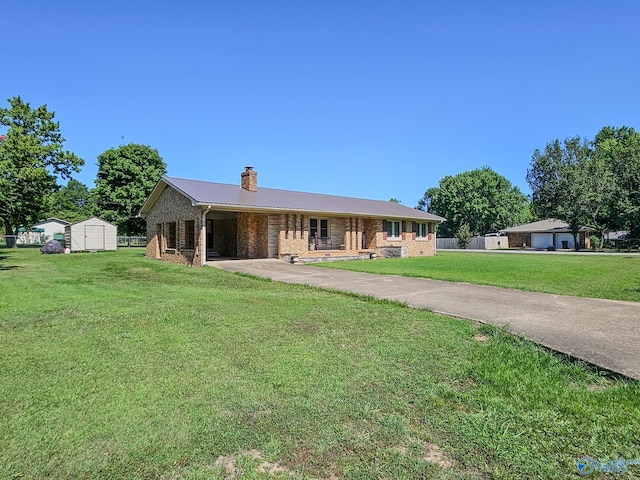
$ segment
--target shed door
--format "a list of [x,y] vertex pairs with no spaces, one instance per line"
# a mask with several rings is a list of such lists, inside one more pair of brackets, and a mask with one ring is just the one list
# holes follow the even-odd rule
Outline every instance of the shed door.
[[548,247],[553,245],[553,233],[546,234],[548,233],[534,233],[531,235],[532,247],[535,248],[545,249]]
[[85,239],[85,250],[105,250],[105,229],[104,225],[85,225],[84,229]]

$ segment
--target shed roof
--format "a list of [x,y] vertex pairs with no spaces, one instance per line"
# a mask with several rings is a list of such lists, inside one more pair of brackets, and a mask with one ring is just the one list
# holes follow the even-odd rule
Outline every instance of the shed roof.
[[163,176],[139,212],[142,217],[148,214],[161,192],[168,187],[175,189],[191,201],[194,206],[209,207],[232,211],[285,211],[324,214],[353,215],[376,217],[403,218],[415,220],[426,220],[442,222],[445,218],[393,202],[286,190],[259,187],[257,192],[251,192],[237,185],[192,180]]
[[95,216],[93,216],[67,225],[66,227],[71,227],[79,224],[86,223],[94,223],[106,224],[111,226],[116,227],[116,225],[112,223]]
[[57,223],[61,225],[65,226],[70,224],[71,223],[54,217],[50,217],[50,218],[41,221],[35,224],[34,225],[34,226],[38,226],[50,223]]
[[[509,233],[570,233],[571,231],[568,223],[557,219],[546,219],[531,223],[501,230],[502,232]],[[587,232],[594,231],[596,230],[585,226],[580,228],[580,232]]]

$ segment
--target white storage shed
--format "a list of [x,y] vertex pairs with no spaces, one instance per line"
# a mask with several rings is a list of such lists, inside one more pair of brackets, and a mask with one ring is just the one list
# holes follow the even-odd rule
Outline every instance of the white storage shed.
[[117,250],[117,226],[112,224],[97,217],[93,217],[88,219],[74,223],[65,227],[65,244],[72,252],[87,251]]

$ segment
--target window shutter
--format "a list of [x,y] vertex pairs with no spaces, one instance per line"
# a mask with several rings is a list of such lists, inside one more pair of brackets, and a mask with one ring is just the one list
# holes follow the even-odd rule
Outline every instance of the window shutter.
[[383,239],[386,240],[388,235],[387,230],[387,220],[383,220],[383,229],[382,227],[383,233]]

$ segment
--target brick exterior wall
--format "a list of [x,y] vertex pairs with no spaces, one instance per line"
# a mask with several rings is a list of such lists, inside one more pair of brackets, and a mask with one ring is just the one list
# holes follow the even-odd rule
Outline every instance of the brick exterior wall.
[[[190,201],[181,194],[170,188],[166,188],[160,195],[146,219],[147,225],[147,242],[146,257],[160,259],[174,263],[199,266],[201,261],[201,210],[192,206]],[[186,249],[186,221],[194,221],[194,249]],[[168,248],[168,231],[170,223],[176,223],[176,243],[175,248]]]
[[[343,244],[346,251],[356,251],[370,250],[382,255],[382,247],[392,246],[407,247],[409,256],[434,256],[436,251],[435,233],[431,233],[425,238],[417,238],[412,229],[414,223],[410,220],[405,220],[406,231],[398,238],[388,238],[383,230],[383,220],[373,219],[364,219],[356,217],[328,218],[329,224],[329,238],[320,241],[322,246],[327,246],[337,249]],[[277,256],[281,257],[286,255],[313,256],[321,255],[325,249],[315,250],[310,247],[309,230],[309,218],[318,218],[314,216],[289,214],[291,215],[280,215],[279,248]],[[300,225],[304,225],[304,230],[300,231]],[[365,248],[362,248],[364,242]]]
[[[409,256],[424,256],[435,255],[436,245],[434,232],[425,238],[416,238],[412,220],[403,220],[404,230],[399,238],[389,238],[383,230],[383,220],[354,217],[333,217],[295,213],[279,214],[264,214],[249,212],[238,212],[233,219],[227,214],[218,219],[214,211],[207,216],[214,219],[214,247],[221,256],[245,258],[281,258],[288,255],[307,257],[321,256],[329,249],[355,253],[366,251],[383,255],[382,247],[406,247]],[[166,188],[160,195],[147,216],[147,257],[193,266],[201,266],[202,247],[205,240],[202,236],[202,208],[192,206],[190,201],[172,188]],[[310,218],[327,219],[329,228],[328,238],[319,240],[321,250],[315,250],[309,240]],[[194,221],[194,249],[187,249],[186,228],[189,221]],[[173,224],[175,222],[175,248],[168,248]]]
[[[381,248],[390,246],[401,247],[407,247],[408,256],[412,257],[417,256],[434,256],[436,252],[436,237],[435,233],[429,233],[426,238],[418,237],[413,230],[413,220],[404,220],[405,231],[401,233],[399,238],[389,237],[383,230],[383,220],[377,220],[376,233],[375,248],[382,254]],[[433,230],[435,230],[435,224],[431,224],[434,225]],[[399,219],[393,219],[395,222]]]
[[267,258],[268,254],[268,215],[253,213],[241,212],[237,214],[237,256],[240,258]]
[[526,244],[528,248],[532,245],[531,239],[531,233],[506,233],[508,238],[508,242],[510,247],[522,247]]

